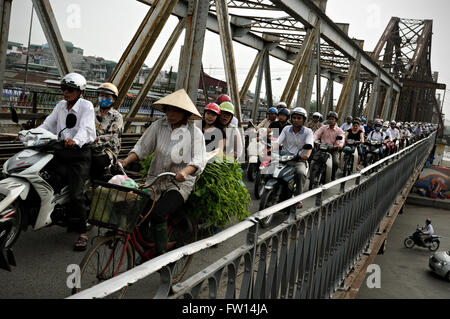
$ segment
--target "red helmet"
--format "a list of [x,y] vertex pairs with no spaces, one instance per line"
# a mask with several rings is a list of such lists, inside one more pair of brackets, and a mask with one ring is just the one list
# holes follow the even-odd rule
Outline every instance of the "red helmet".
[[231,98],[227,95],[225,94],[221,94],[217,99],[217,104],[219,105],[223,103],[224,102],[231,102]]
[[218,105],[215,103],[210,103],[205,107],[205,111],[207,111],[208,110],[213,112],[217,114],[218,115],[220,115],[221,111],[219,105]]

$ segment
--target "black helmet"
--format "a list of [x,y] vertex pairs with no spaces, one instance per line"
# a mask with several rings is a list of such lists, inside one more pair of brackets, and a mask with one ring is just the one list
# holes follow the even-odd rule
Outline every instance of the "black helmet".
[[336,120],[337,122],[339,119],[339,117],[337,113],[333,111],[330,111],[327,115],[327,119],[330,117],[334,117]]

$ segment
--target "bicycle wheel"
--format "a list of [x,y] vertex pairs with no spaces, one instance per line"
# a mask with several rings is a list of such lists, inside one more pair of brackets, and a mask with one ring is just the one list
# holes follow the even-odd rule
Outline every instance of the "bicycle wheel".
[[[191,217],[186,216],[180,220],[171,222],[171,226],[168,232],[168,250],[172,250],[189,244],[193,242],[197,241],[197,223],[192,220]],[[192,261],[193,255],[188,255],[190,256],[185,256],[171,265],[172,279],[172,284],[176,284],[182,279],[186,272]]]
[[[102,282],[118,275],[134,267],[134,254],[132,245],[130,241],[126,244],[126,236],[114,235],[113,236],[101,237],[96,244],[87,251],[80,264],[80,288],[73,288],[73,294],[96,285]],[[123,298],[127,290],[127,286],[116,293],[115,293],[107,297],[111,298]]]

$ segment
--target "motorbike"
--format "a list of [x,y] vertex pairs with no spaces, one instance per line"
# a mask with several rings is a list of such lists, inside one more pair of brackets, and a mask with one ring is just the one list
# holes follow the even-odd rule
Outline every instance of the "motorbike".
[[[337,146],[330,145],[326,143],[321,143],[316,141],[317,150],[314,154],[312,158],[311,166],[311,170],[309,186],[309,190],[311,190],[318,187],[319,185],[324,184],[331,182],[332,170],[333,163],[331,153],[338,150]],[[335,140],[343,140],[342,136],[338,136]]]
[[416,245],[420,247],[428,248],[431,251],[435,251],[439,248],[440,244],[440,242],[439,238],[442,238],[442,236],[432,235],[433,236],[425,240],[423,245],[420,239],[420,235],[422,231],[422,228],[418,227],[415,232],[404,240],[404,244],[406,248],[413,248],[415,244]]
[[352,139],[348,139],[346,143],[346,145],[343,150],[344,156],[344,162],[343,175],[344,177],[350,175],[354,172],[356,171],[357,164],[358,162],[358,158],[359,156],[357,147],[359,146],[360,142],[361,141],[356,141]]
[[[283,151],[279,153],[272,153],[272,160],[269,165],[265,168],[266,172],[272,172],[270,176],[265,183],[263,193],[260,201],[259,210],[262,210],[293,197],[297,186],[295,180],[296,168],[287,164],[290,161],[296,160],[297,156]],[[274,214],[273,214],[260,221],[261,227],[265,228],[269,227],[273,220]],[[305,145],[304,150],[313,147],[310,145]],[[289,213],[293,206],[286,211]],[[309,165],[305,160],[308,169]]]
[[[65,128],[56,135],[42,128],[20,131],[18,135],[20,140],[24,143],[25,149],[11,157],[3,165],[3,174],[7,177],[0,181],[0,220],[6,217],[10,218],[11,227],[6,237],[4,247],[9,250],[18,238],[22,230],[26,230],[30,226],[35,230],[41,229],[47,226],[54,225],[65,227],[72,225],[78,218],[70,216],[66,207],[70,200],[70,193],[68,184],[57,172],[53,159],[55,151],[64,150],[64,141],[58,139],[63,131],[75,127],[77,120],[76,115],[68,113]],[[85,200],[88,207],[90,206],[90,200],[85,194]],[[90,181],[86,180],[85,189],[89,187]],[[112,163],[109,168],[113,167]]]
[[376,162],[381,159],[380,147],[382,147],[382,142],[381,142],[374,140],[370,140],[365,142],[365,147],[366,145],[365,151],[364,162],[364,166],[366,167]]
[[5,269],[3,270],[11,271],[11,266],[16,266],[14,255],[12,249],[6,247],[6,242],[11,231],[13,224],[13,219],[8,216],[10,215],[5,215],[0,218],[0,269]]

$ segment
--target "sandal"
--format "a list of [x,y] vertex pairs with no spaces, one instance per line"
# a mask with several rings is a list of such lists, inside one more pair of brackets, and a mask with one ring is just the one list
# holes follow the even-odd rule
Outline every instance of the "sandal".
[[85,251],[87,247],[88,240],[87,235],[80,235],[78,239],[75,243],[74,246],[74,250],[77,251]]

